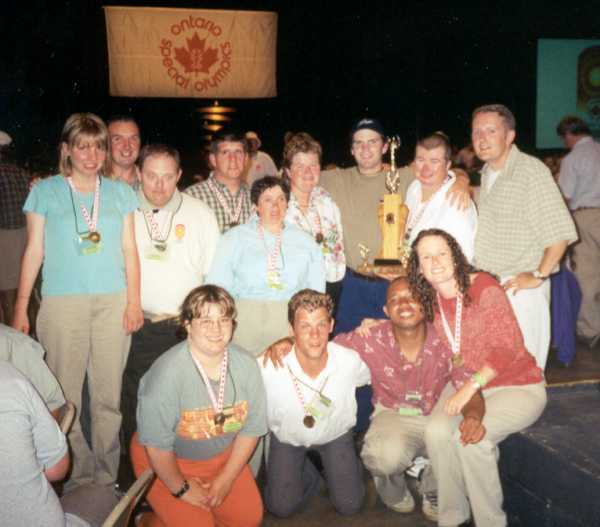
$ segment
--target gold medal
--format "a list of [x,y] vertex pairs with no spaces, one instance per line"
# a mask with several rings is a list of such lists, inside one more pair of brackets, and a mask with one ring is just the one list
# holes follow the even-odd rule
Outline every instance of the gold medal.
[[163,242],[158,242],[154,244],[155,249],[160,252],[165,252],[167,247],[167,244]]
[[320,232],[316,234],[315,239],[318,244],[319,244],[323,243],[324,239],[324,237],[322,233]]
[[452,358],[452,364],[453,366],[458,368],[463,366],[464,362],[461,354],[454,354]]
[[226,418],[225,414],[221,412],[222,413],[217,413],[214,417],[214,421],[215,425],[220,426],[222,426],[225,422]]
[[88,234],[87,239],[96,244],[100,242],[101,238],[101,237],[100,233],[96,231],[93,231]]
[[305,415],[305,416],[303,419],[303,423],[305,427],[309,428],[313,428],[315,424],[315,418],[311,415]]

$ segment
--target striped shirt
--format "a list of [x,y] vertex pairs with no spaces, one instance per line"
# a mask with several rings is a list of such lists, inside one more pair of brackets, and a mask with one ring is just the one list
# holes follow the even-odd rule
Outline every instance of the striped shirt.
[[26,225],[25,216],[22,209],[29,192],[29,178],[27,172],[12,163],[0,162],[0,228],[10,230],[23,228]]
[[573,242],[578,238],[573,221],[556,184],[548,168],[539,160],[521,152],[514,144],[505,164],[493,186],[489,187],[488,182],[490,171],[487,165],[483,168],[479,208],[479,220],[475,243],[475,265],[482,269],[500,276],[510,276],[537,269],[542,259],[545,248],[563,240]]
[[[207,180],[195,184],[185,189],[184,193],[201,200],[209,206],[215,213],[221,234],[222,234],[234,226],[234,219],[231,218],[229,211],[235,213],[239,199],[243,200],[242,201],[241,213],[235,224],[242,224],[246,222],[251,215],[252,209],[250,198],[250,192],[247,186],[243,182],[237,193],[234,196],[225,185],[216,180],[212,172]],[[210,181],[220,190],[221,195],[230,210],[228,211],[224,208],[218,197],[212,189]]]

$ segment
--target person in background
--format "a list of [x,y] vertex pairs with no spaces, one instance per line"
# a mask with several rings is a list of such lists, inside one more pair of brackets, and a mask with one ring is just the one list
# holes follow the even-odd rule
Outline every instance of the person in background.
[[256,132],[250,131],[245,133],[245,138],[248,144],[249,154],[244,173],[244,179],[249,188],[256,180],[266,176],[278,177],[278,170],[272,158],[265,152],[260,150],[261,142]]
[[577,321],[577,336],[593,348],[600,339],[600,164],[600,144],[593,139],[589,128],[585,122],[578,117],[568,116],[561,120],[557,127],[557,132],[570,152],[561,162],[558,183],[572,213],[581,240],[573,246],[573,271],[580,285],[582,293],[582,302]]
[[26,220],[22,209],[29,191],[29,177],[25,170],[16,165],[11,158],[12,139],[5,131],[0,131],[0,252],[1,256],[0,261],[0,323],[10,324],[13,320],[22,255],[25,249],[27,237]]
[[322,151],[321,145],[309,133],[301,132],[287,137],[283,153],[283,162],[284,176],[290,183],[291,193],[286,216],[288,222],[296,225],[313,237],[320,246],[325,258],[326,284],[326,291],[331,297],[334,303],[334,314],[341,291],[341,283],[346,271],[342,223],[339,209],[327,191],[319,186]]
[[[62,387],[66,398],[73,402],[78,411],[70,436],[73,458],[73,468],[67,486],[71,488],[87,483],[110,485],[115,482],[119,463],[119,431],[121,423],[119,408],[122,375],[130,345],[130,335],[143,324],[143,316],[140,304],[140,272],[135,240],[133,213],[137,206],[137,199],[132,189],[125,184],[105,177],[108,151],[108,131],[103,121],[93,113],[72,114],[65,123],[60,140],[60,174],[43,180],[33,187],[24,206],[28,228],[28,240],[23,260],[13,327],[25,333],[29,330],[27,308],[34,282],[42,265],[42,302],[37,322],[38,339],[47,352],[46,360]],[[84,379],[87,373],[90,397],[91,450],[83,435],[79,420]]]
[[212,525],[234,525],[240,527],[257,527],[261,524],[263,511],[261,497],[247,463],[257,444],[258,438],[266,433],[266,403],[263,383],[256,361],[230,342],[236,327],[236,307],[233,299],[224,289],[211,285],[204,285],[191,291],[183,302],[179,320],[180,326],[187,334],[187,339],[169,350],[158,359],[142,379],[139,392],[138,429],[131,446],[132,463],[137,476],[151,466],[157,476],[146,497],[156,514],[145,525],[155,527],[180,527]]
[[108,121],[108,128],[110,143],[110,162],[111,178],[123,181],[136,190],[139,188],[139,171],[136,165],[140,150],[141,142],[141,138],[139,126],[133,117],[126,115],[118,115],[111,117]]

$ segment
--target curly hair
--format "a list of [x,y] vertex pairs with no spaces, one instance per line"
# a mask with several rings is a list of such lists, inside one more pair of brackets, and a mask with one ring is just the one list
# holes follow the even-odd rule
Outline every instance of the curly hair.
[[444,239],[449,247],[454,265],[454,276],[457,282],[458,289],[463,295],[464,306],[468,306],[471,300],[468,294],[468,290],[470,286],[470,274],[480,271],[468,262],[455,238],[444,230],[434,228],[421,231],[413,242],[411,247],[412,251],[408,263],[408,277],[411,290],[416,299],[422,304],[426,320],[432,323],[434,316],[434,312],[439,309],[437,302],[437,295],[431,284],[425,279],[420,270],[420,265],[417,248],[422,239],[429,236],[438,236]]
[[311,135],[305,132],[300,132],[294,134],[286,135],[282,159],[282,164],[283,168],[290,169],[295,155],[299,153],[309,153],[316,154],[320,165],[322,154],[322,148],[319,142],[314,139]]
[[288,321],[293,327],[295,319],[295,316],[298,310],[304,309],[310,313],[321,308],[325,308],[331,320],[333,317],[333,302],[330,296],[325,293],[320,293],[311,289],[303,289],[296,293],[290,300],[288,304]]

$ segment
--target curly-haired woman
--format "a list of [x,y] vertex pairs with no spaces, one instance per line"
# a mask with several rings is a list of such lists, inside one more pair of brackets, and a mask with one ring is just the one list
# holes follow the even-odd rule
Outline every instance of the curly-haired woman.
[[[538,419],[546,405],[546,392],[543,374],[525,347],[519,326],[503,288],[492,275],[477,270],[469,264],[455,239],[444,230],[431,229],[420,232],[414,242],[409,265],[409,277],[415,296],[422,302],[427,318],[433,322],[440,335],[445,335],[453,351],[453,363],[465,365],[473,374],[472,379],[447,400],[445,413],[430,420],[425,435],[427,448],[438,482],[439,525],[459,524],[469,519],[469,503],[476,524],[493,527],[506,525],[506,516],[502,508],[502,492],[497,465],[497,445],[510,434],[528,427]],[[482,391],[486,404],[486,413],[483,421],[487,436],[480,443],[464,446],[459,443],[457,431],[462,407],[478,389]]]

